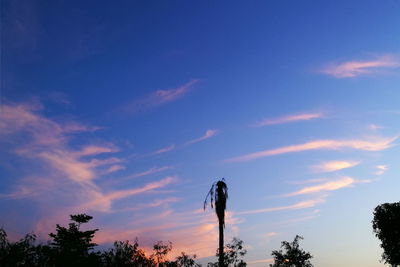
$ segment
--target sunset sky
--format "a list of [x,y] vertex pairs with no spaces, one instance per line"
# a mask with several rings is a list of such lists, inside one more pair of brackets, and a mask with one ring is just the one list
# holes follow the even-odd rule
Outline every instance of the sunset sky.
[[95,241],[106,249],[113,241],[139,238],[142,247],[150,247],[157,240],[171,240],[176,254],[182,251],[198,255],[202,263],[214,260],[218,236],[217,217],[212,209],[203,210],[203,201],[213,182],[225,176],[229,191],[225,242],[236,236],[243,240],[248,251],[245,259],[251,267],[267,266],[271,261],[271,250],[278,249],[282,240],[292,241],[296,234],[304,236],[301,246],[312,254],[314,266],[381,266],[379,241],[372,232],[372,211],[380,203],[400,201],[400,0],[288,1],[267,0],[247,1],[191,1],[187,0],[139,1],[45,1],[3,0],[1,6],[0,199],[0,224],[13,240],[32,231],[44,242],[57,223],[67,225],[69,214],[86,213],[95,217],[88,227],[99,228]]

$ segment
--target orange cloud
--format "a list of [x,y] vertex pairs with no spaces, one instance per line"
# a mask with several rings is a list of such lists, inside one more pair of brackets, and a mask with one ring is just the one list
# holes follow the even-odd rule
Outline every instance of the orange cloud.
[[202,136],[198,138],[191,140],[185,143],[187,144],[191,144],[199,142],[205,140],[214,136],[219,132],[218,130],[214,130],[208,129],[210,130],[207,130],[205,134]]
[[386,55],[388,56],[383,56],[379,57],[374,60],[364,61],[350,61],[337,64],[333,64],[322,69],[321,72],[328,75],[338,78],[348,78],[355,77],[366,74],[377,73],[385,69],[394,69],[400,67],[400,61],[397,57]]
[[329,162],[324,162],[320,164],[312,166],[313,169],[318,172],[331,172],[339,170],[356,166],[361,162],[357,161],[327,161]]
[[328,191],[332,191],[340,189],[345,187],[349,187],[350,186],[356,182],[353,178],[347,177],[341,177],[340,179],[333,181],[331,181],[316,185],[312,186],[305,187],[301,189],[300,190],[286,195],[287,196],[293,196],[305,194],[316,193]]
[[313,119],[322,118],[324,114],[318,113],[301,113],[303,114],[298,114],[290,115],[273,119],[267,119],[259,122],[254,125],[257,127],[266,126],[271,125],[289,123],[299,121],[311,120]]
[[230,162],[247,161],[269,156],[277,155],[281,154],[298,152],[310,150],[315,150],[324,149],[333,150],[347,148],[369,151],[378,151],[386,149],[391,147],[393,141],[395,141],[398,137],[392,138],[385,138],[377,139],[372,141],[356,140],[321,140],[313,141],[302,144],[283,147],[275,149],[261,151],[253,153],[247,154],[237,157],[231,158],[224,161]]

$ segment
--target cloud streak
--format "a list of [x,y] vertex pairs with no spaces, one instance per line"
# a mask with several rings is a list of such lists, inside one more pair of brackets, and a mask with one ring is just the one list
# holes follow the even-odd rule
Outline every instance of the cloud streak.
[[312,166],[312,169],[317,172],[332,172],[340,170],[347,168],[353,167],[358,165],[361,163],[358,161],[326,161],[328,162],[324,162],[317,165]]
[[315,199],[307,200],[296,203],[292,205],[275,207],[260,209],[253,210],[241,211],[234,213],[237,215],[242,215],[255,214],[272,212],[279,211],[294,210],[310,208],[315,206],[318,204],[325,202],[325,198],[319,198]]
[[162,148],[149,154],[150,155],[156,155],[168,152],[174,150],[176,146],[173,143],[172,145]]
[[185,143],[186,145],[191,144],[197,143],[210,138],[216,135],[220,131],[216,130],[214,130],[210,129],[206,131],[204,135],[198,138],[193,139]]
[[164,90],[158,90],[145,97],[141,99],[135,100],[129,103],[122,107],[122,110],[128,113],[133,114],[142,111],[157,107],[177,100],[185,95],[192,89],[194,85],[200,81],[198,79],[194,79],[177,88]]
[[382,72],[384,70],[391,69],[395,69],[400,67],[400,59],[393,56],[387,55],[385,56],[381,56],[376,58],[376,59],[364,61],[349,61],[330,65],[322,69],[321,72],[327,75],[332,76],[336,78],[351,78],[356,77],[362,75],[370,74]]
[[164,187],[175,181],[176,181],[176,177],[167,177],[163,179],[155,182],[148,183],[142,187],[124,190],[120,190],[109,192],[111,193],[101,195],[97,198],[81,206],[82,209],[91,209],[95,208],[97,210],[106,211],[110,211],[111,206],[111,202],[116,200],[133,196]]
[[258,122],[254,125],[255,127],[270,126],[268,125],[282,124],[295,122],[300,121],[304,121],[321,118],[323,117],[323,113],[303,113],[299,114],[295,114],[277,118],[270,119],[266,119],[262,121]]
[[357,181],[350,177],[342,177],[336,180],[318,184],[319,185],[308,186],[301,189],[295,192],[284,195],[287,196],[294,196],[307,194],[311,194],[329,191],[333,191],[338,190],[345,187],[349,187]]
[[275,149],[265,150],[236,157],[225,160],[227,162],[234,162],[247,161],[254,160],[259,158],[283,154],[290,153],[312,150],[319,150],[323,149],[328,150],[336,150],[348,148],[353,149],[369,151],[378,151],[386,149],[392,146],[392,143],[399,137],[395,137],[391,138],[384,138],[376,139],[371,141],[361,140],[320,140],[308,142],[303,144],[288,146],[283,147]]

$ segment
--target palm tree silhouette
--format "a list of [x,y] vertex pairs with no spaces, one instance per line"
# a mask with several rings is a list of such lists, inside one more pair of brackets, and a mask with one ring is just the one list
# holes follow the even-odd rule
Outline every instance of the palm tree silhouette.
[[228,197],[228,189],[224,178],[212,184],[211,188],[208,193],[205,199],[203,208],[205,209],[207,205],[207,200],[210,196],[210,202],[211,208],[214,208],[215,203],[215,211],[218,218],[219,226],[219,258],[218,263],[219,261],[219,267],[224,267],[224,235],[225,219],[226,201]]

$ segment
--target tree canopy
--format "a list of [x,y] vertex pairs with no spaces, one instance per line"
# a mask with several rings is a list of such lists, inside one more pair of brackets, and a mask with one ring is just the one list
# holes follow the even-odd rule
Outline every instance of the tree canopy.
[[296,235],[293,242],[282,241],[281,246],[284,250],[281,249],[272,251],[271,255],[272,255],[274,259],[274,263],[269,265],[272,267],[312,267],[310,260],[313,256],[309,252],[305,252],[304,250],[299,247],[299,240],[303,239],[303,236]]
[[372,222],[373,226],[373,230],[375,234],[381,241],[381,246],[384,251],[382,255],[382,260],[386,263],[393,265],[400,265],[400,201],[395,203],[387,203],[379,205],[375,208],[374,213],[373,212],[374,217]]

